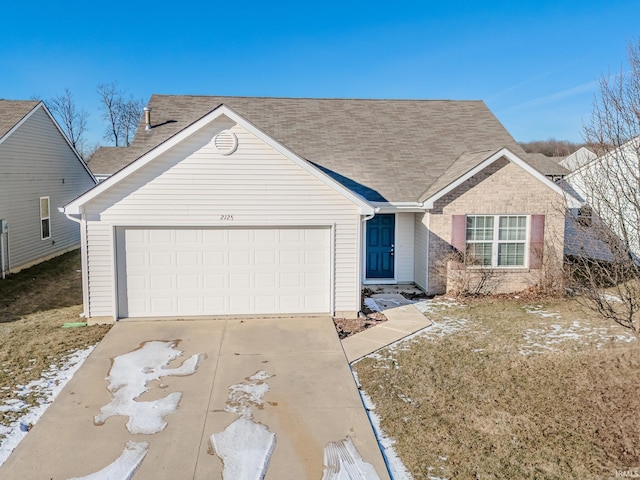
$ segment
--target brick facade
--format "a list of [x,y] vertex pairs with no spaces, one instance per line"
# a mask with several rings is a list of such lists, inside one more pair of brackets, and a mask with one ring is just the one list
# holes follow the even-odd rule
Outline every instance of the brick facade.
[[[453,279],[465,274],[472,284],[484,276],[485,280],[490,277],[491,288],[493,293],[504,293],[521,291],[543,281],[545,275],[551,275],[562,262],[564,227],[563,197],[544,185],[528,172],[519,166],[503,158],[498,160],[436,202],[433,209],[429,213],[429,294],[439,294],[452,289]],[[459,267],[447,262],[454,250],[451,245],[452,215],[472,215],[474,214],[545,215],[543,260],[541,268],[536,269],[524,268],[499,268],[481,272],[467,269],[461,272]],[[524,255],[529,258],[529,244]]]

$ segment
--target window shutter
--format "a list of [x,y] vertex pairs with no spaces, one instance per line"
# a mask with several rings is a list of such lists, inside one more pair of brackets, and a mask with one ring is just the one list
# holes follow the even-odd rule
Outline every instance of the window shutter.
[[529,269],[538,269],[542,268],[543,260],[544,238],[545,215],[531,215],[531,226],[529,252]]
[[451,244],[455,249],[462,253],[466,251],[466,215],[452,215],[452,223]]

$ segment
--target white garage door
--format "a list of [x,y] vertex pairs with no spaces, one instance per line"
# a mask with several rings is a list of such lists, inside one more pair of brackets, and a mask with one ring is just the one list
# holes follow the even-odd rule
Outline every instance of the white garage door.
[[330,313],[330,228],[304,228],[206,229],[184,228],[175,229],[157,228],[117,228],[117,237],[119,317],[219,315],[230,314],[271,314]]

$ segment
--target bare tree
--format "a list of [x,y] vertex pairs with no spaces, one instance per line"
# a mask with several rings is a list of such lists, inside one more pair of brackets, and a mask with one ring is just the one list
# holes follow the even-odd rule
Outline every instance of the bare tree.
[[551,138],[547,140],[538,140],[527,142],[520,142],[520,146],[528,153],[541,153],[549,157],[565,157],[573,153],[583,145],[564,140],[558,140],[554,138]]
[[590,121],[584,126],[584,135],[589,147],[598,154],[598,158],[581,167],[567,177],[568,183],[582,196],[588,207],[573,212],[567,222],[567,237],[573,241],[571,260],[573,285],[589,309],[640,334],[640,100],[640,41],[628,47],[628,69],[621,69],[619,73],[601,78]]
[[76,105],[72,93],[67,87],[62,94],[44,101],[48,108],[56,118],[59,124],[74,148],[84,159],[85,140],[84,136],[87,128],[87,120],[89,113],[83,109],[79,109]]
[[102,117],[107,125],[104,138],[113,142],[115,146],[129,146],[132,140],[139,120],[142,114],[144,104],[141,100],[136,100],[131,97],[127,98],[125,91],[120,89],[115,81],[107,84],[100,84],[97,89],[101,104]]

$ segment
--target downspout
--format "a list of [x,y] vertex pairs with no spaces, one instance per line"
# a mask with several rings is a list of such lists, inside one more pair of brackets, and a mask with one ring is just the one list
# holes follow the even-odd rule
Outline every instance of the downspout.
[[[5,232],[8,232],[8,224],[5,220],[0,220],[0,266],[1,276],[3,280],[6,278],[5,271],[6,270],[5,265]],[[8,248],[7,253],[8,255]]]

